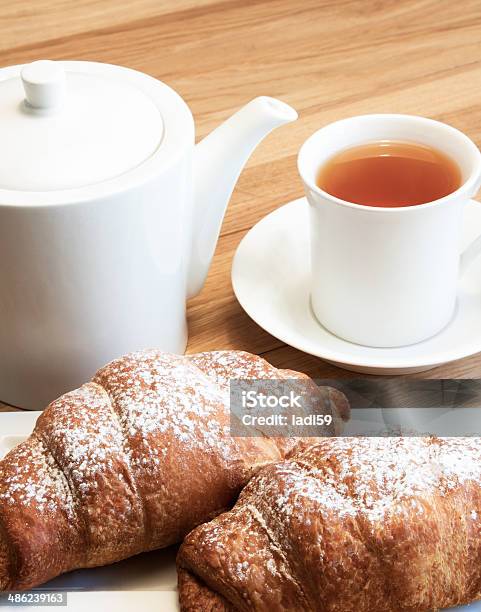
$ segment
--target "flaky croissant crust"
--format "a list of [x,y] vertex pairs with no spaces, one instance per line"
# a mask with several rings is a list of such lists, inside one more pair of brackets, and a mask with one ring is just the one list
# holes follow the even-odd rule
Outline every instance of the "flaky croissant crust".
[[181,612],[285,611],[312,612],[426,612],[468,603],[481,597],[481,439],[475,438],[330,438],[285,461],[264,468],[243,490],[234,508],[195,530],[186,537],[178,555]]
[[33,434],[0,461],[0,590],[27,589],[69,570],[107,564],[147,550],[163,547],[178,541],[195,526],[231,506],[242,487],[259,468],[288,455],[296,448],[301,448],[311,442],[302,439],[232,438],[229,427],[229,380],[233,378],[308,378],[301,374],[275,368],[259,357],[239,351],[219,351],[187,356],[178,356],[152,350],[131,354],[112,362],[98,372],[92,381],[54,401],[39,418]]

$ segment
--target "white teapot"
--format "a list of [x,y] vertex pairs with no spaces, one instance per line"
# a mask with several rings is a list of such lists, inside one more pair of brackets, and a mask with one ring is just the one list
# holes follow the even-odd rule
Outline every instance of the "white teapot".
[[40,409],[60,394],[88,380],[98,367],[121,354],[151,346],[182,354],[187,343],[186,299],[202,289],[215,247],[226,206],[241,169],[256,145],[274,128],[297,118],[294,109],[272,98],[261,97],[254,99],[194,147],[194,122],[188,106],[176,92],[157,79],[124,67],[81,61],[40,61],[27,65],[0,69],[0,400],[25,408]]

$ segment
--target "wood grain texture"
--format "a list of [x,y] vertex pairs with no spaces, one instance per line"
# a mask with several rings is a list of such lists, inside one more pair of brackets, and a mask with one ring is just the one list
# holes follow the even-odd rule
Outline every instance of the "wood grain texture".
[[[339,377],[352,375],[291,348],[264,332],[242,311],[233,294],[230,282],[230,265],[235,248],[250,227],[281,204],[302,195],[302,187],[296,171],[296,154],[303,140],[322,124],[350,115],[371,112],[400,112],[424,115],[446,121],[466,132],[481,146],[481,3],[477,0],[466,0],[460,5],[449,0],[246,0],[135,0],[83,0],[73,3],[66,0],[0,0],[0,66],[42,58],[95,60],[130,66],[158,77],[176,89],[188,101],[196,119],[198,138],[204,135],[249,99],[261,94],[277,96],[296,107],[300,114],[300,120],[273,133],[255,152],[240,179],[225,218],[222,234],[205,290],[189,304],[190,339],[188,352],[234,347],[262,354],[275,365],[297,369],[318,377]],[[426,378],[481,378],[481,355],[417,375]]]

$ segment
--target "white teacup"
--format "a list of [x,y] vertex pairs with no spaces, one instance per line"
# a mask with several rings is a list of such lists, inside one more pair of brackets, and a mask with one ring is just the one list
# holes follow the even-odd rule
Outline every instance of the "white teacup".
[[[481,153],[473,142],[457,129],[437,121],[416,116],[389,114],[376,114],[343,119],[318,130],[303,145],[298,156],[298,169],[303,182],[310,209],[312,276],[311,301],[314,313],[322,325],[337,336],[354,343],[375,347],[396,347],[420,342],[438,333],[449,323],[454,314],[459,276],[481,250],[481,236],[461,255],[460,250],[460,232],[464,205],[476,194],[481,182]],[[365,143],[384,139],[410,141],[432,146],[448,155],[458,163],[462,176],[462,185],[454,192],[438,200],[421,205],[392,208],[365,206],[348,202],[330,195],[316,185],[316,178],[320,167],[336,152]]]

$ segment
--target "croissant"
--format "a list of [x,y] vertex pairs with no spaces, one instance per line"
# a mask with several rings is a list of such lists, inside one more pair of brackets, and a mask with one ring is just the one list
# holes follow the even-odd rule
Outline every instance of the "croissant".
[[[229,380],[235,378],[258,379],[309,379],[304,375],[286,370],[278,370],[259,357],[243,352],[225,351],[179,356],[153,350],[131,354],[112,362],[98,372],[92,381],[54,401],[41,415],[31,436],[0,461],[0,590],[21,590],[30,588],[72,569],[108,564],[141,552],[166,546],[179,541],[193,528],[231,506],[239,492],[252,475],[262,467],[312,443],[312,439],[255,437],[235,438],[229,434]],[[343,394],[331,389],[323,397],[335,404]]]
[[479,438],[351,438],[325,439],[285,461],[266,467],[252,479],[242,492],[234,508],[195,530],[187,536],[177,555],[181,612],[285,611],[352,612],[425,612],[468,603],[481,597],[481,449]]

